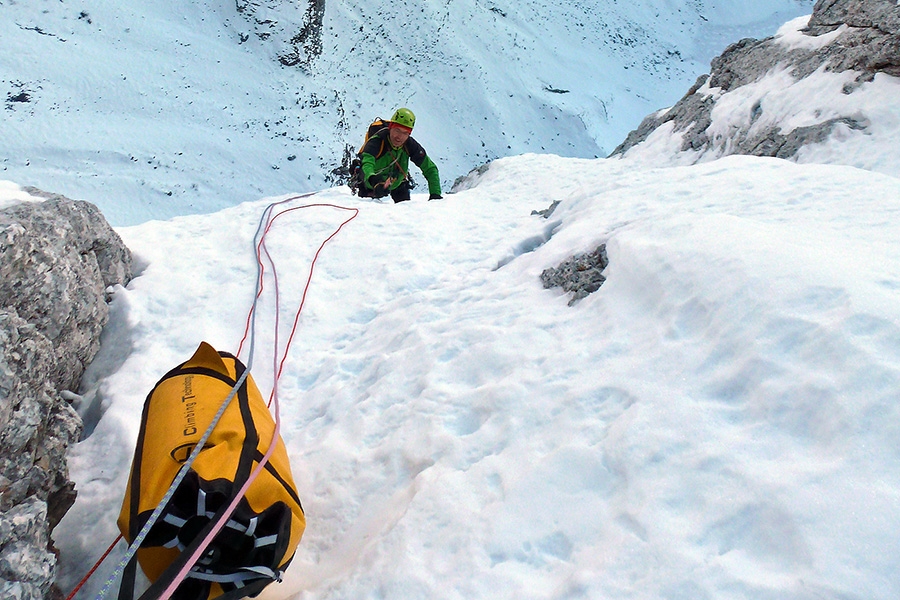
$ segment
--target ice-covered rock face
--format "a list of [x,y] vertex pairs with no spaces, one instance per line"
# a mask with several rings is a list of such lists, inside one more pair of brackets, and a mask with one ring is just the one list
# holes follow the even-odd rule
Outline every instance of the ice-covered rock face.
[[325,10],[325,0],[307,0],[303,2],[284,2],[284,0],[236,0],[236,11],[247,20],[257,38],[272,45],[278,61],[285,66],[298,66],[308,70],[312,63],[322,52],[322,29]]
[[98,351],[100,331],[108,319],[107,288],[117,284],[125,285],[132,276],[131,254],[94,205],[29,190],[32,196],[47,198],[41,202],[23,202],[0,210],[0,382],[0,597],[30,599],[51,597],[56,560],[49,534],[75,500],[74,484],[68,479],[66,449],[81,435],[81,419],[63,396],[76,390],[85,367]]
[[[864,136],[893,134],[898,126],[886,105],[894,100],[883,88],[896,85],[900,70],[900,6],[893,0],[819,0],[809,21],[800,18],[785,25],[775,36],[761,40],[745,39],[730,46],[711,63],[711,73],[702,77],[675,106],[647,117],[612,154],[646,158],[668,154],[676,164],[688,164],[732,154],[743,154],[838,162],[893,173],[897,162],[864,157],[864,149],[854,152],[848,140]],[[849,143],[843,158],[823,156],[809,148],[835,140]],[[886,106],[881,115],[878,105]],[[868,114],[859,107],[867,106]]]

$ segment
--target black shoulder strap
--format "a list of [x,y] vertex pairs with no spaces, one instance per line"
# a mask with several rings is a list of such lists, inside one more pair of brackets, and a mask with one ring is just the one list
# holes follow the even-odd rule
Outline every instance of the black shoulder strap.
[[382,156],[383,156],[386,151],[386,139],[388,128],[384,127],[373,134],[365,144],[360,154],[365,153],[371,154],[376,160]]
[[376,133],[387,126],[387,124],[382,118],[378,117],[371,123],[367,131],[367,138],[372,137]]
[[420,167],[426,156],[426,153],[424,149],[415,139],[410,136],[405,143],[404,147],[414,164]]

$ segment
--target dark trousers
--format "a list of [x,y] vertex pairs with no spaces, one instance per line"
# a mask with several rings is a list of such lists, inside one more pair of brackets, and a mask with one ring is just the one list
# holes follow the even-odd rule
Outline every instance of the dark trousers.
[[[410,200],[410,188],[408,180],[404,180],[398,187],[390,191],[389,193],[394,202],[397,203]],[[377,193],[373,190],[369,189],[363,184],[360,188],[358,193],[359,197],[380,198],[389,195],[386,193]]]

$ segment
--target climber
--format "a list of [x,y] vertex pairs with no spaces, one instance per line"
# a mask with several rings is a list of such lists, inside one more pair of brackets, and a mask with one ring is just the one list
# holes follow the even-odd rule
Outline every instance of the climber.
[[360,152],[361,170],[361,184],[358,191],[359,196],[378,198],[390,195],[395,203],[410,200],[410,185],[408,175],[409,159],[419,167],[428,182],[429,200],[442,199],[439,172],[433,161],[428,157],[424,148],[410,135],[415,123],[415,115],[407,108],[399,108],[394,113],[387,126],[372,134],[368,139]]

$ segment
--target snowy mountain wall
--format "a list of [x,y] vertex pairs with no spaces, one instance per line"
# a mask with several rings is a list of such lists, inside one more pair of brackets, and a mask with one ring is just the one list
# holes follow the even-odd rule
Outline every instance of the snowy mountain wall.
[[4,101],[0,130],[0,177],[96,202],[114,225],[133,224],[154,217],[208,212],[262,196],[319,189],[330,184],[347,145],[357,147],[366,124],[375,116],[387,117],[399,105],[409,105],[419,117],[415,135],[439,165],[445,185],[490,159],[533,151],[585,158],[607,155],[647,113],[672,103],[726,45],[748,35],[767,35],[788,19],[811,11],[812,0],[657,0],[554,3],[543,0],[396,1],[389,3],[264,0],[129,1],[97,0],[78,5],[51,0],[0,3],[0,101]]
[[775,36],[761,40],[745,39],[731,46],[712,62],[711,74],[701,77],[690,91],[673,107],[648,116],[613,153],[655,164],[692,164],[732,154],[744,154],[788,158],[799,162],[845,164],[900,176],[899,157],[877,141],[896,139],[900,132],[900,109],[895,99],[900,91],[900,5],[893,0],[819,0],[810,19],[799,18],[784,25]]

